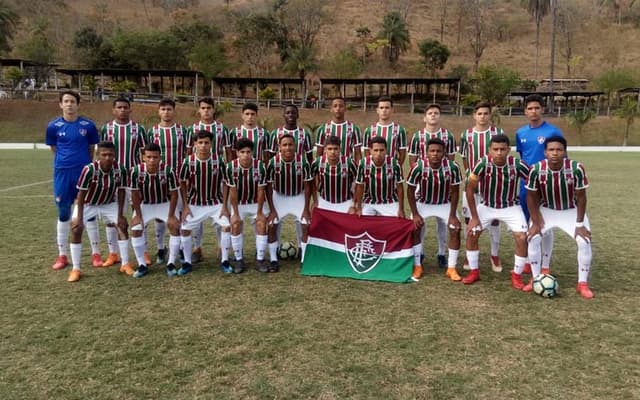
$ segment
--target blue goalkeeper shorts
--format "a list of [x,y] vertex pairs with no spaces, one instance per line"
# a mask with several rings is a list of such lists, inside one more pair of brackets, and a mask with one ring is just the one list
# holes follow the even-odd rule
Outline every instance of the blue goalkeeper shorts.
[[56,205],[58,209],[58,217],[60,221],[68,221],[71,216],[71,208],[76,198],[78,191],[76,187],[79,178],[82,171],[83,167],[77,167],[73,168],[58,168],[54,169],[53,180],[53,192]]

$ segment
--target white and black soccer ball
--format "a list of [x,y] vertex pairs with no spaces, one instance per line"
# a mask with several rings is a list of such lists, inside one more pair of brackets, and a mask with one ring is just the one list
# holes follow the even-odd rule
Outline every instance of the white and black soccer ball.
[[556,278],[552,275],[548,274],[540,274],[534,278],[533,285],[533,291],[537,294],[543,297],[550,298],[556,296],[559,292],[559,285]]
[[279,259],[284,260],[288,260],[297,258],[298,251],[297,247],[294,242],[288,241],[280,244],[278,251],[278,255]]

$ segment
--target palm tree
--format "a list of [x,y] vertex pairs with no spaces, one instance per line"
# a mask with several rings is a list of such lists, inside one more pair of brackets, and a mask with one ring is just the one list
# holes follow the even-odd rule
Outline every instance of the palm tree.
[[298,46],[291,50],[283,66],[284,70],[289,73],[298,75],[303,84],[303,105],[305,104],[307,93],[307,85],[305,80],[307,72],[317,69],[314,48],[303,46]]
[[625,97],[622,103],[620,108],[615,112],[616,116],[624,120],[625,122],[625,131],[623,141],[623,146],[627,146],[628,138],[629,138],[630,128],[636,118],[640,117],[640,108],[638,102],[630,97]]
[[388,40],[388,44],[385,50],[385,56],[391,63],[395,63],[401,54],[407,51],[410,41],[410,35],[405,21],[399,12],[394,11],[385,15],[383,20],[382,29],[378,34],[378,38]]
[[19,16],[2,0],[0,0],[0,53],[4,51],[10,50],[9,42],[13,37],[14,32],[17,25],[19,21]]
[[550,0],[521,0],[522,5],[532,17],[534,17],[536,25],[536,40],[535,59],[534,76],[534,80],[538,81],[538,68],[539,48],[540,28],[542,21],[545,16],[549,14],[550,10]]

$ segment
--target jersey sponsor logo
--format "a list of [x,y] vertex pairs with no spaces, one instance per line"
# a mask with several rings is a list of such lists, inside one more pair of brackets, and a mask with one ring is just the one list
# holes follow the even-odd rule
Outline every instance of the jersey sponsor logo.
[[353,236],[345,234],[344,239],[348,262],[354,271],[359,274],[367,273],[372,270],[377,266],[381,259],[386,247],[386,241],[373,238],[367,231],[357,236]]
[[544,136],[539,136],[538,135],[537,140],[539,144],[544,144],[544,143],[546,139]]
[[84,126],[88,126],[89,124],[89,122],[87,121],[80,121],[79,124]]
[[54,124],[56,127],[60,127],[64,126],[64,122],[63,122],[59,121],[61,122],[57,122]]
[[58,134],[59,138],[60,137],[66,136],[66,132],[64,131],[59,131]]

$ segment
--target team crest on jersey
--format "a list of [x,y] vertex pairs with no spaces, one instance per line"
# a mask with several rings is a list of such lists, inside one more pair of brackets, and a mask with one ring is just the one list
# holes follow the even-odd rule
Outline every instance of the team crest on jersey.
[[81,136],[86,136],[88,132],[87,129],[85,129],[81,128],[80,130],[79,128],[79,132]]
[[473,138],[474,140],[473,136],[467,136],[467,142],[471,144],[472,142],[473,144]]
[[373,238],[367,231],[357,236],[352,236],[345,233],[344,240],[348,262],[354,271],[359,274],[367,273],[375,268],[382,258],[386,247],[386,241]]
[[546,139],[544,136],[539,136],[538,135],[537,140],[539,144],[544,144],[544,143]]

